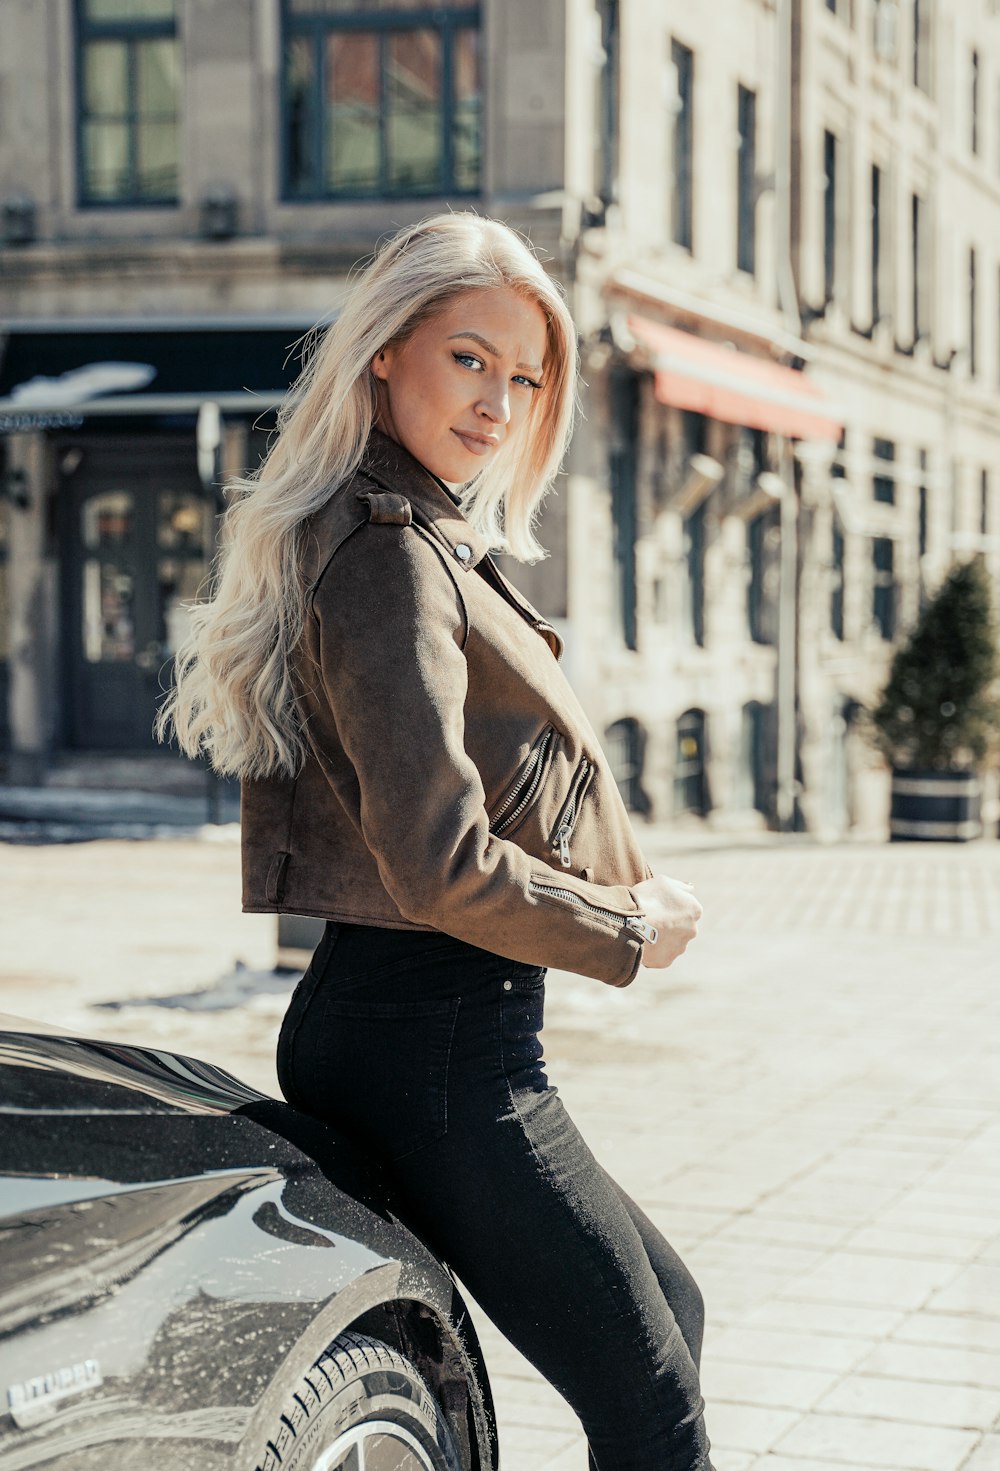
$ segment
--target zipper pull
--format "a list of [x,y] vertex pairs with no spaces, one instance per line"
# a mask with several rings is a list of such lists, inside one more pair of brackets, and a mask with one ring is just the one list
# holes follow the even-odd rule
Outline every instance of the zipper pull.
[[561,865],[565,868],[571,867],[571,860],[569,844],[569,838],[567,832],[560,832],[558,835],[558,848]]
[[658,938],[658,930],[641,915],[629,915],[626,921],[627,927],[639,935],[650,944],[655,944]]

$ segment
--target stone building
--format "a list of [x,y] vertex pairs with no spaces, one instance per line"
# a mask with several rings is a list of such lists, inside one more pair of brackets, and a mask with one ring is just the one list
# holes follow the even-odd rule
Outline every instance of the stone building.
[[736,0],[718,7],[605,6],[596,123],[578,131],[599,137],[595,203],[575,244],[572,275],[575,309],[585,344],[586,420],[575,443],[565,499],[569,657],[633,806],[658,818],[805,828],[823,836],[885,831],[888,772],[859,731],[858,710],[875,702],[896,645],[954,559],[982,549],[1000,587],[1000,493],[996,468],[1000,413],[1000,22],[985,0],[947,6],[891,0]]
[[384,233],[442,207],[475,207],[527,231],[567,290],[583,342],[582,415],[563,482],[541,521],[550,560],[514,575],[566,634],[569,671],[612,755],[629,805],[656,818],[807,828],[826,835],[884,825],[885,773],[853,727],[885,675],[892,648],[956,553],[984,545],[998,574],[996,445],[1000,370],[1000,25],[986,0],[721,0],[709,7],[659,6],[644,0],[496,0],[422,7],[406,0],[7,0],[0,68],[0,429],[6,497],[0,510],[0,565],[8,611],[0,617],[0,730],[13,780],[38,779],[65,750],[148,750],[158,674],[183,625],[182,603],[203,585],[214,534],[214,479],[258,456],[302,332],[335,309],[350,269]]

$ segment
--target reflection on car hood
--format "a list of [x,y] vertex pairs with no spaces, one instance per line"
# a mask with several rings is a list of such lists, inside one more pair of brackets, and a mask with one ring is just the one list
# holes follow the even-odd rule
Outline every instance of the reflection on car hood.
[[0,1112],[60,1113],[81,1111],[158,1113],[171,1110],[192,1113],[228,1112],[267,1097],[214,1065],[170,1051],[36,1030],[35,1023],[3,1016],[0,1022]]

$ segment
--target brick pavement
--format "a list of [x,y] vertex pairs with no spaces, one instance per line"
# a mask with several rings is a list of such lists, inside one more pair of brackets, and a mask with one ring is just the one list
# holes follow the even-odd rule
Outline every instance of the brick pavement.
[[[674,966],[621,992],[560,973],[548,979],[545,1039],[548,1074],[599,1157],[682,1251],[703,1287],[709,1310],[703,1381],[718,1471],[998,1471],[1000,1464],[1000,1068],[996,1059],[1000,998],[1000,844],[816,847],[798,839],[696,850],[652,831],[646,846],[657,867],[693,882],[706,910],[698,939]],[[115,996],[143,997],[209,985],[238,958],[265,966],[274,950],[270,922],[238,913],[237,849],[222,842],[98,843],[59,848],[0,847],[0,868],[9,905],[0,970],[0,1006],[62,1017],[69,1024],[204,1054],[273,1091],[271,1047],[285,992],[262,992],[248,1005],[221,1014],[134,1007],[96,1014],[87,1003]],[[562,1401],[477,1311],[499,1409],[505,1471],[584,1471],[587,1459],[577,1421]]]
[[[673,967],[618,994],[568,976],[552,976],[547,989],[546,1054],[550,1076],[599,1158],[681,1250],[705,1292],[709,1316],[702,1378],[717,1471],[861,1471],[998,1471],[1000,1456],[1000,1072],[995,1053],[1000,1020],[1000,847],[813,845],[797,843],[678,853],[662,840],[647,846],[658,867],[693,882],[706,910],[697,941]],[[583,1471],[587,1460],[575,1417],[479,1314],[504,1430],[506,1465],[516,1471]]]

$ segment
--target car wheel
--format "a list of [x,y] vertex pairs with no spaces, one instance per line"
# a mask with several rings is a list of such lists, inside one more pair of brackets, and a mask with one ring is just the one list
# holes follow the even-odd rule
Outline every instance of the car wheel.
[[338,1336],[305,1372],[293,1390],[256,1466],[256,1471],[463,1471],[444,1412],[414,1364],[383,1341],[349,1331]]

